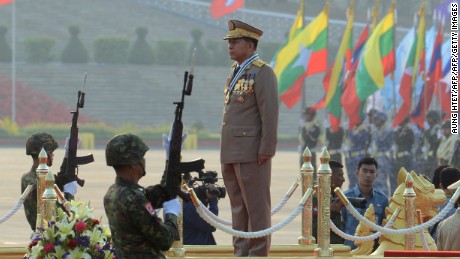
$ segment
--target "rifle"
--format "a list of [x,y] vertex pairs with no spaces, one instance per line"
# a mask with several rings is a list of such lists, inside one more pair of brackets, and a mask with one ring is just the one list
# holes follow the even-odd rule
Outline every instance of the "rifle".
[[183,200],[189,198],[185,193],[180,191],[181,173],[192,172],[198,172],[204,169],[204,160],[200,158],[189,162],[180,162],[181,157],[182,139],[183,130],[182,115],[184,104],[184,96],[186,95],[190,96],[191,94],[193,83],[193,71],[195,59],[194,60],[196,48],[192,56],[192,66],[190,72],[185,71],[184,76],[184,82],[182,91],[181,102],[173,102],[176,106],[175,113],[175,117],[171,132],[170,148],[169,152],[168,161],[166,161],[166,167],[162,182],[164,183],[170,198],[175,198],[178,194]]
[[[72,116],[72,124],[70,130],[70,134],[68,142],[68,155],[66,159],[65,157],[61,166],[61,172],[64,172],[63,179],[64,177],[64,183],[68,183],[76,180],[78,184],[82,187],[84,186],[85,180],[78,177],[78,165],[88,164],[89,163],[94,162],[94,158],[92,154],[80,157],[77,157],[78,135],[78,127],[77,125],[79,113],[79,108],[84,108],[84,101],[85,93],[82,91],[78,91],[78,95],[76,109],[75,111],[71,111]],[[86,83],[87,74],[85,73],[83,88],[85,87]]]

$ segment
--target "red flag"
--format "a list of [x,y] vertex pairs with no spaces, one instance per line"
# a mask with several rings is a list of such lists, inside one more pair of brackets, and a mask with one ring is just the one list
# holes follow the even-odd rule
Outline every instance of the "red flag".
[[0,0],[0,6],[10,4],[14,1],[12,0]]
[[[234,12],[240,8],[244,5],[244,1],[242,0],[214,0],[210,5],[210,9],[211,15],[213,19],[218,19],[223,16],[227,15]],[[9,1],[7,0],[0,0],[1,1]]]

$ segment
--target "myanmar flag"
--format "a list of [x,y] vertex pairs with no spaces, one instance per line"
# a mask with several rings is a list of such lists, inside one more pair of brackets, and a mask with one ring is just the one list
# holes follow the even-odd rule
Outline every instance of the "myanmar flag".
[[361,34],[357,42],[353,51],[353,56],[352,61],[351,68],[345,79],[343,87],[343,93],[341,99],[342,106],[345,112],[349,118],[349,129],[351,129],[360,123],[361,123],[360,110],[360,102],[357,96],[356,91],[356,83],[355,76],[356,72],[359,62],[359,57],[362,50],[369,36],[369,23],[364,29]]
[[307,26],[292,39],[283,49],[279,51],[274,69],[278,79],[278,86],[279,98],[288,108],[292,108],[300,99],[303,85],[303,79],[309,75],[325,71],[327,67],[327,42],[328,14],[327,9],[325,9]]
[[12,0],[0,0],[0,6],[10,4],[14,1]]
[[330,123],[332,132],[337,132],[339,128],[342,107],[341,104],[341,99],[343,88],[344,76],[347,68],[351,68],[347,63],[351,57],[352,41],[353,21],[354,15],[351,13],[340,45],[334,63],[325,77],[323,81],[324,87],[326,94],[325,103],[327,110],[329,113]]
[[425,66],[424,62],[425,58],[423,55],[425,46],[424,47],[425,37],[425,14],[423,6],[420,15],[420,20],[416,36],[414,40],[406,63],[406,67],[402,76],[399,91],[399,93],[402,99],[402,104],[397,112],[393,121],[393,127],[398,126],[410,113],[412,101],[412,94],[415,87],[416,79],[418,75],[423,73]]
[[242,0],[213,0],[213,1],[210,5],[210,12],[213,19],[218,19],[223,16],[233,13],[244,5],[244,1]]
[[394,70],[395,66],[394,29],[395,25],[394,20],[394,7],[392,7],[389,12],[382,20],[372,32],[371,36],[366,43],[360,57],[360,61],[358,69],[356,73],[356,93],[359,99],[362,103],[371,95],[384,86],[384,78]]

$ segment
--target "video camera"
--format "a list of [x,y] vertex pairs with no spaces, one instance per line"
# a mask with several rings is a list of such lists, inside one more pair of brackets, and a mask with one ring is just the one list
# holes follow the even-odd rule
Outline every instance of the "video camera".
[[[353,197],[347,197],[347,198],[352,205],[353,207],[361,209],[365,209],[366,208],[367,200],[366,202],[365,198]],[[337,197],[335,197],[331,202],[332,202],[339,198]]]
[[[198,197],[202,201],[206,199],[206,190],[208,190],[210,194],[214,195],[215,197],[219,199],[221,198],[225,198],[226,194],[226,188],[218,185],[216,183],[218,180],[218,173],[215,171],[209,171],[203,172],[202,171],[198,172],[199,176],[197,177],[192,178],[188,183],[189,187],[193,188]],[[216,189],[210,189],[209,185],[211,184],[215,185]],[[200,181],[203,183],[199,185],[195,182]]]

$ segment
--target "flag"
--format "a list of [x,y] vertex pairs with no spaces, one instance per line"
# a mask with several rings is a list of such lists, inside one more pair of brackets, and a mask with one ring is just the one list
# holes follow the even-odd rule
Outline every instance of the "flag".
[[396,62],[395,69],[393,76],[389,76],[385,77],[385,85],[380,92],[384,100],[383,103],[383,110],[389,110],[396,105],[396,107],[399,107],[401,103],[401,98],[399,94],[398,95],[401,79],[404,73],[406,63],[411,49],[416,36],[416,30],[414,25],[406,34],[400,42],[396,50],[396,60],[399,62]]
[[441,63],[441,48],[443,37],[442,28],[443,27],[439,26],[432,53],[429,67],[424,87],[420,96],[419,101],[411,116],[413,121],[423,128],[425,119],[425,115],[430,106],[433,95],[435,91],[435,87],[440,80],[442,72]]
[[327,40],[328,18],[327,8],[325,9],[307,26],[294,37],[283,49],[279,51],[274,69],[278,79],[278,87],[279,97],[284,104],[290,109],[300,100],[304,78],[310,75],[325,71],[327,67]]
[[384,78],[392,72],[394,71],[395,65],[394,31],[394,7],[392,7],[389,12],[382,20],[373,31],[365,45],[360,57],[360,62],[356,74],[356,92],[361,103],[362,103],[371,95],[384,86]]
[[451,62],[450,62],[452,58],[450,50],[450,45],[452,41],[447,41],[442,45],[441,52],[441,57],[445,57],[441,59],[442,67],[442,74],[441,78],[438,83],[438,91],[436,91],[437,96],[441,104],[442,111],[448,114],[451,112]]
[[368,23],[362,32],[357,42],[353,51],[353,55],[351,65],[351,69],[346,76],[343,88],[343,93],[341,99],[342,106],[349,119],[349,129],[352,129],[353,127],[361,122],[360,110],[360,102],[357,96],[356,91],[356,86],[355,75],[359,62],[359,57],[364,46],[369,36],[369,25]]
[[276,52],[270,63],[271,68],[275,68],[278,55],[278,54],[289,42],[291,40],[300,32],[303,27],[303,18],[304,0],[301,0],[299,9],[297,13],[297,15],[293,23],[289,32],[288,38],[286,41]]
[[0,6],[10,4],[14,1],[12,0],[0,0]]
[[413,43],[407,60],[405,64],[405,68],[404,73],[402,76],[400,85],[399,89],[399,93],[402,99],[402,104],[399,109],[395,115],[393,122],[393,127],[398,126],[410,113],[412,102],[412,95],[416,80],[418,74],[423,74],[425,70],[425,66],[423,52],[424,48],[425,36],[425,15],[424,6],[422,6],[420,13],[420,17],[419,24],[416,37]]
[[332,132],[337,132],[339,128],[342,107],[340,99],[342,95],[344,78],[347,67],[350,68],[350,63],[352,44],[353,21],[354,15],[352,11],[351,13],[341,41],[335,60],[333,64],[324,78],[323,83],[326,95],[325,100],[326,109],[329,113],[330,124]]
[[234,12],[240,8],[244,5],[244,1],[242,0],[214,0],[210,5],[210,12],[213,19],[218,19],[223,16],[227,15]]

